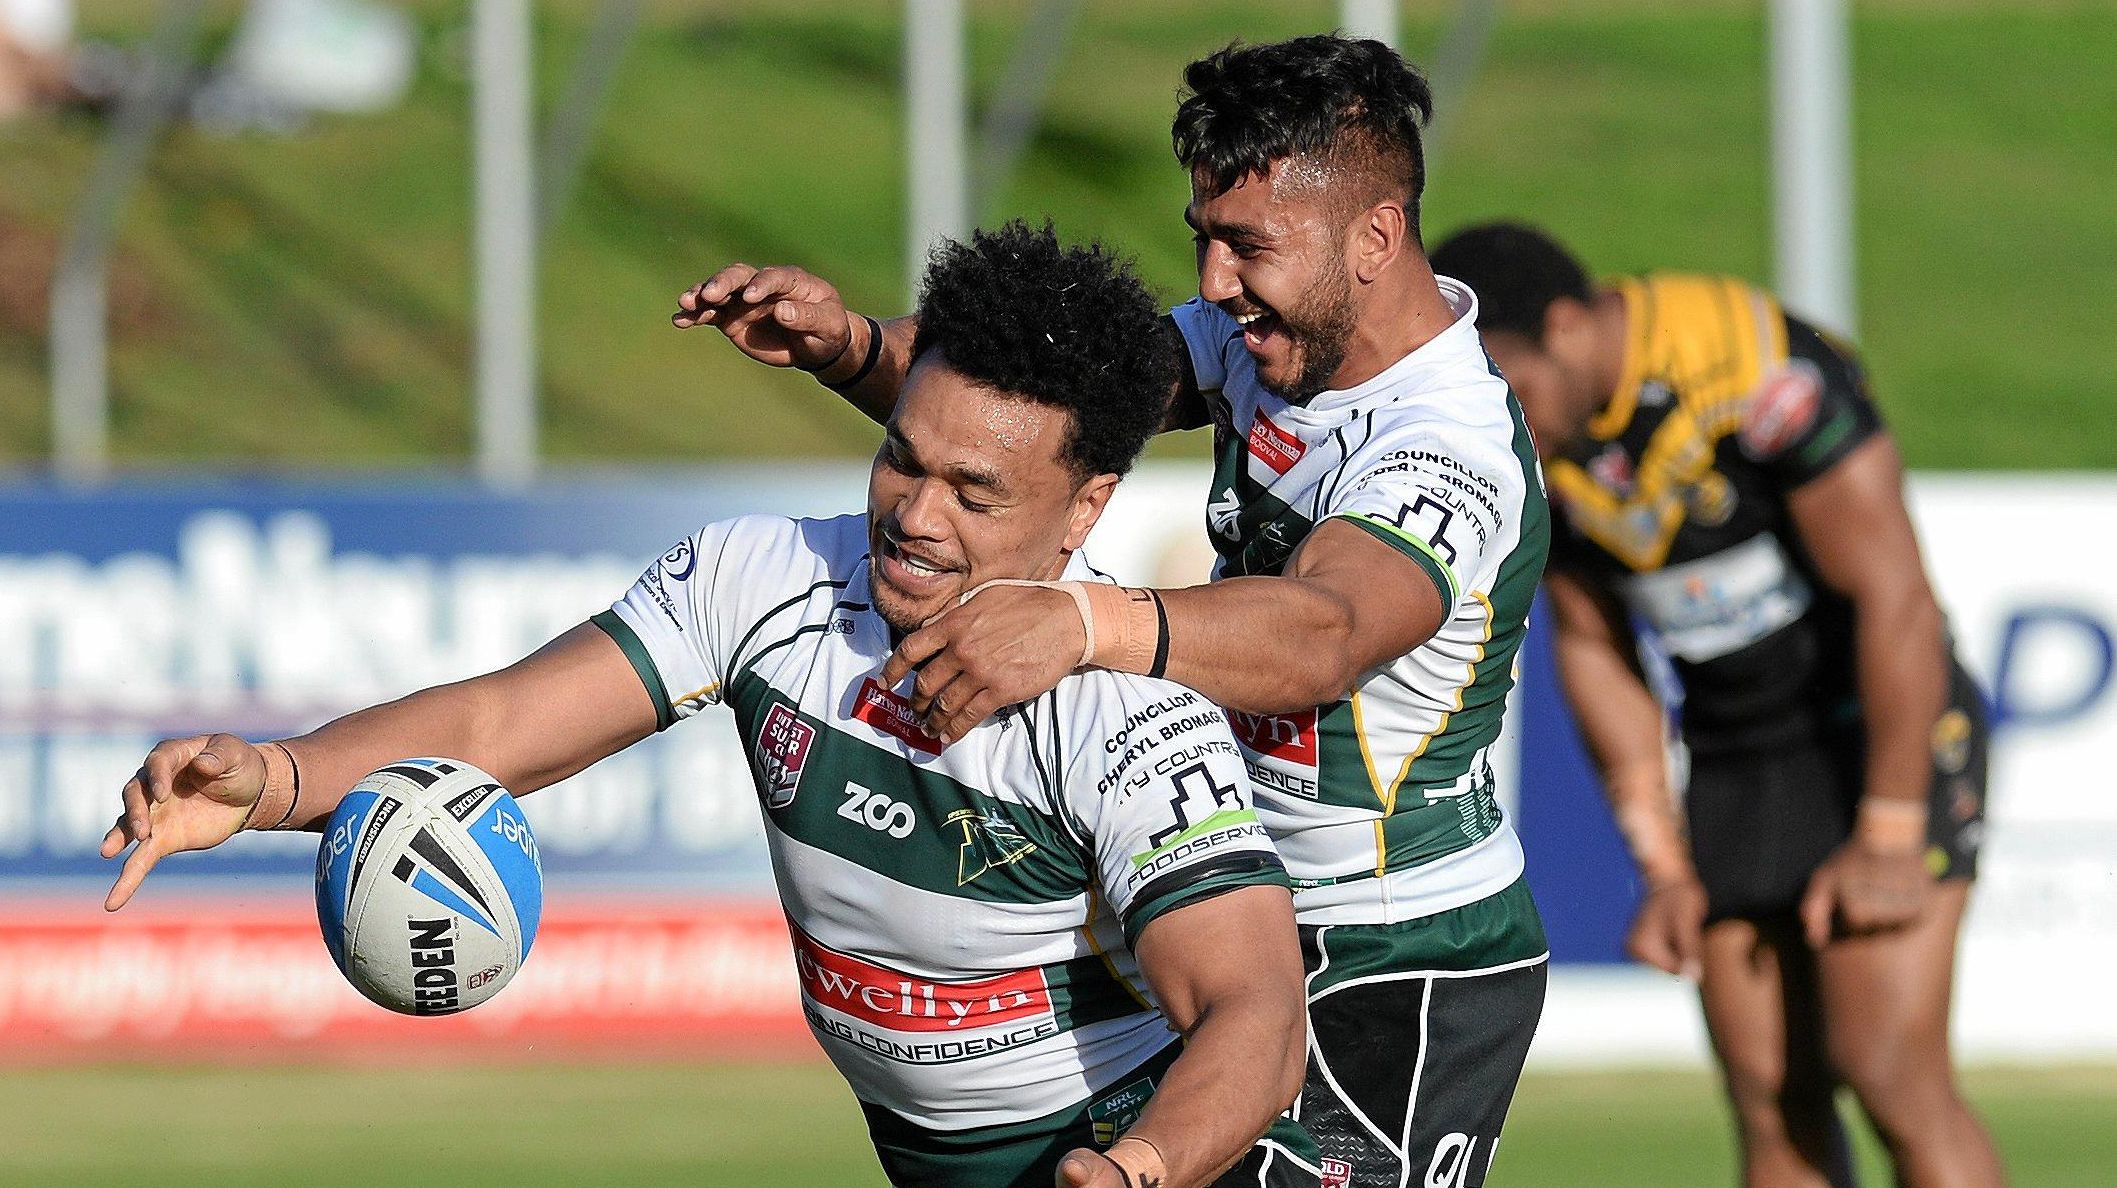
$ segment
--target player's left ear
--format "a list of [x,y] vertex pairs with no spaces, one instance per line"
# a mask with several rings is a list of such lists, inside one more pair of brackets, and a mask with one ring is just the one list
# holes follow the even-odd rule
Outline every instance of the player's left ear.
[[1348,244],[1348,270],[1361,282],[1373,282],[1397,259],[1409,242],[1410,224],[1403,206],[1395,201],[1383,201],[1372,205],[1356,215],[1349,229]]
[[1100,474],[1090,478],[1076,490],[1069,512],[1068,529],[1064,547],[1071,552],[1083,547],[1090,532],[1099,519],[1119,481],[1117,474]]

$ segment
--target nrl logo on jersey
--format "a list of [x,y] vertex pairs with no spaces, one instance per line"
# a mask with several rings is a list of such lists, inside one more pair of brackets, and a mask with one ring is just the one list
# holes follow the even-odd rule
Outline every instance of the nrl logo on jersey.
[[774,702],[760,730],[756,746],[757,768],[766,804],[772,808],[784,808],[793,801],[804,764],[815,737],[814,727],[800,720],[795,711],[784,702]]
[[963,837],[959,850],[958,886],[968,886],[992,869],[1012,864],[1035,852],[1038,845],[1026,838],[1015,824],[1003,816],[974,809],[962,809],[949,814],[944,824],[961,826]]

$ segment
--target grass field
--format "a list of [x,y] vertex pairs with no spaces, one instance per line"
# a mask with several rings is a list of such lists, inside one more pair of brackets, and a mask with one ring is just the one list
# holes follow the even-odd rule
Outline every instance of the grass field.
[[[896,0],[755,0],[741,5],[651,4],[608,104],[582,183],[545,247],[540,294],[543,431],[553,459],[680,461],[866,452],[873,431],[800,378],[749,367],[703,332],[680,336],[665,323],[675,293],[729,258],[801,261],[829,273],[861,306],[889,312],[905,300]],[[462,3],[418,0],[420,74],[406,104],[380,116],[318,120],[299,137],[173,135],[129,208],[113,284],[115,448],[121,461],[303,466],[461,460],[470,443],[467,108]],[[2104,0],[1870,0],[1857,6],[1855,57],[1863,337],[1883,402],[1914,465],[1932,467],[2117,467],[2110,375],[2117,372],[2117,268],[2117,9]],[[1763,5],[1750,0],[1530,0],[1505,6],[1482,70],[1436,145],[1428,231],[1502,213],[1547,220],[1602,270],[1671,267],[1769,273]],[[1068,46],[1039,134],[1017,173],[977,204],[980,217],[1052,214],[1069,235],[1103,235],[1139,253],[1148,276],[1172,297],[1191,285],[1183,180],[1167,156],[1167,122],[1182,63],[1234,37],[1268,39],[1330,26],[1335,0],[1090,1]],[[44,322],[48,273],[102,126],[75,119],[0,132],[0,466],[34,464],[46,450]],[[1027,0],[984,0],[972,10],[974,88],[987,97],[1005,71]],[[561,92],[593,7],[588,0],[539,3],[539,82],[548,97]],[[86,34],[135,40],[150,23],[148,0],[109,0],[82,10]],[[1407,5],[1406,47],[1428,61],[1454,5]]]
[[[165,1188],[283,1185],[611,1186],[680,1183],[722,1188],[857,1188],[881,1185],[851,1098],[833,1072],[823,1065],[435,1068],[414,1071],[162,1069],[13,1070],[0,1079],[0,1183],[45,1186],[149,1184]],[[1732,1184],[1733,1155],[1716,1086],[1700,1072],[1534,1075],[1522,1087],[1491,1181],[1498,1188],[1691,1188]],[[1967,1083],[2023,1188],[2101,1188],[2117,1166],[2117,1069],[1973,1070]],[[1870,1146],[1863,1148],[1864,1183],[1885,1184]]]

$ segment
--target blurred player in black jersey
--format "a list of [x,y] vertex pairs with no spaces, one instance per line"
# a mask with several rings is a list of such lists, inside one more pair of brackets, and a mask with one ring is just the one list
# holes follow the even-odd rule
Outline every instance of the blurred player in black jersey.
[[[1981,700],[1954,655],[1903,501],[1901,465],[1850,349],[1784,312],[1770,295],[1733,278],[1658,274],[1592,285],[1581,265],[1547,235],[1516,224],[1465,229],[1432,253],[1434,268],[1474,288],[1485,346],[1522,399],[1544,463],[1556,519],[1548,577],[1560,676],[1646,885],[1629,948],[1642,961],[1699,979],[1707,1022],[1737,1116],[1749,1186],[1848,1184],[1853,1176],[1832,1092],[1850,1085],[1881,1135],[1906,1186],[2001,1184],[1998,1155],[1955,1087],[1946,1034],[1954,951],[1982,831],[1987,736]],[[1661,710],[1643,672],[1634,625],[1667,656],[1681,684],[1681,738],[1690,756],[1685,828],[1676,815]]]

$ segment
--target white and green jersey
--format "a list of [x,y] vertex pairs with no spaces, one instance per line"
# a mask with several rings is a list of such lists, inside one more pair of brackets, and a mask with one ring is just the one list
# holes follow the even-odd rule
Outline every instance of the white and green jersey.
[[1499,735],[1514,664],[1548,548],[1549,514],[1533,446],[1518,403],[1485,355],[1475,331],[1476,300],[1467,287],[1443,277],[1439,284],[1458,319],[1446,331],[1363,384],[1292,405],[1262,388],[1237,324],[1217,307],[1195,299],[1172,311],[1188,347],[1195,380],[1215,425],[1216,466],[1207,527],[1219,557],[1213,577],[1278,574],[1317,523],[1341,517],[1407,556],[1436,588],[1448,613],[1437,635],[1409,653],[1362,675],[1347,697],[1312,711],[1286,715],[1230,715],[1249,762],[1259,810],[1295,883],[1298,917],[1303,924],[1383,924],[1425,916],[1480,900],[1509,886],[1522,873],[1522,849],[1495,800],[1490,751]]
[[[1050,693],[997,715],[946,748],[924,730],[904,698],[875,679],[894,646],[890,628],[871,606],[865,516],[824,520],[749,517],[713,524],[664,555],[598,623],[622,647],[654,700],[663,729],[717,702],[731,706],[752,768],[809,1024],[858,1097],[925,1131],[951,1132],[1028,1122],[1079,1105],[1162,1053],[1177,1037],[1154,1006],[1131,951],[1141,929],[1165,911],[1242,885],[1287,883],[1252,807],[1245,765],[1222,712],[1194,692],[1169,682],[1103,671],[1071,676]],[[1077,556],[1066,576],[1093,579]]]

